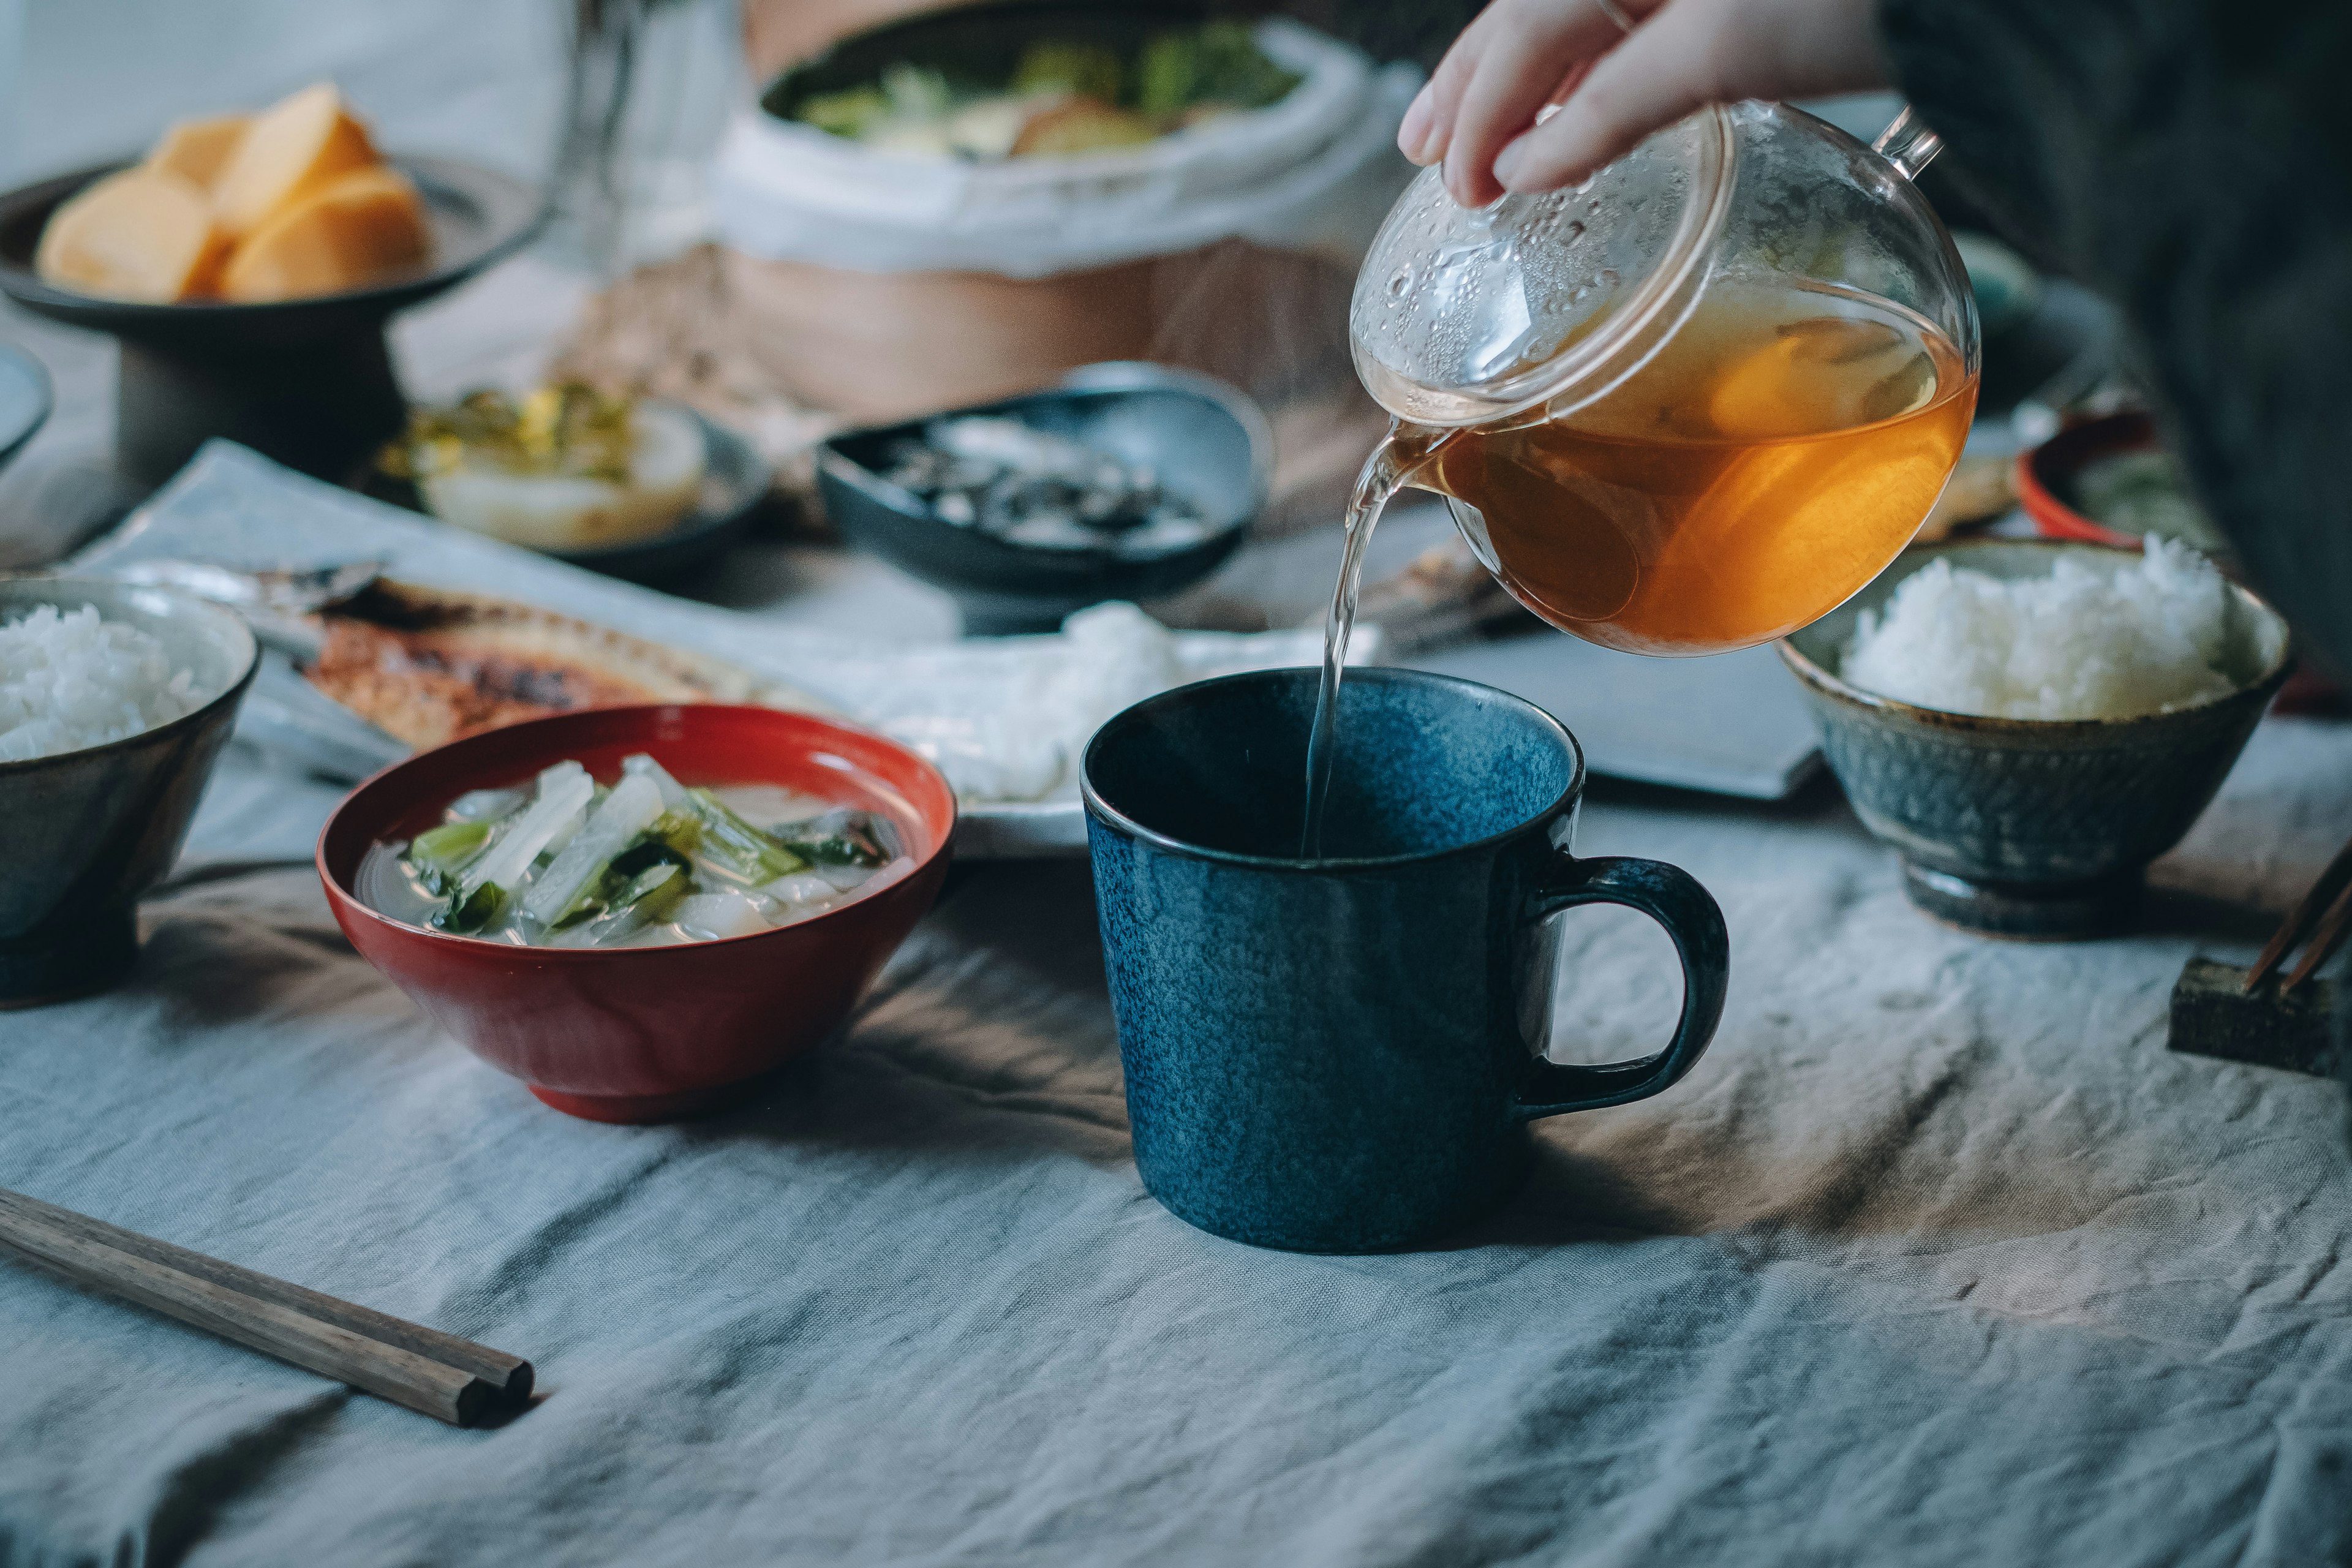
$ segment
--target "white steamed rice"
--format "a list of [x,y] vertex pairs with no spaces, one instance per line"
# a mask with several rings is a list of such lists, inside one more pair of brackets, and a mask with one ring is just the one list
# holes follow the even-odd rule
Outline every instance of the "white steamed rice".
[[87,605],[61,614],[55,605],[41,605],[16,621],[0,625],[0,763],[54,755],[120,740],[183,716],[201,705],[190,670],[173,670],[160,641],[138,627],[103,621],[95,608]]
[[2228,587],[2213,564],[2190,549],[2153,537],[2138,563],[2105,572],[2062,554],[2050,576],[2006,581],[1938,559],[1900,584],[1881,613],[1865,611],[1843,653],[1842,675],[1849,684],[1914,705],[1962,713],[2038,720],[2124,719],[2170,710],[2226,696],[2237,684],[2221,671],[2230,641]]

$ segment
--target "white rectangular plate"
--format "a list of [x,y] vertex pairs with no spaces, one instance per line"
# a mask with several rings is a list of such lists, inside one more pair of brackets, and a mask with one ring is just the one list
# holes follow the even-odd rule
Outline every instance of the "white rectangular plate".
[[[861,701],[895,686],[919,689],[953,677],[968,687],[985,684],[1000,665],[1007,680],[1027,678],[1023,649],[1039,649],[1053,639],[990,637],[947,645],[865,641],[754,614],[717,608],[612,579],[417,516],[293,473],[231,443],[215,442],[119,529],[80,552],[63,570],[103,574],[138,560],[171,558],[254,567],[306,567],[363,559],[383,559],[390,575],[423,584],[507,596],[663,644],[715,657],[825,698],[855,716]],[[321,720],[299,679],[281,670],[248,700],[241,731],[327,776],[356,776],[369,765],[366,749],[353,744],[355,720],[337,710]],[[977,859],[1084,854],[1086,824],[1074,783],[1066,778],[1049,798],[1032,801],[965,800],[957,852]],[[1318,631],[1176,634],[1173,654],[1186,680],[1251,668],[1311,664],[1321,658]],[[1377,636],[1351,653],[1351,662],[1365,662],[1378,654]]]
[[1779,800],[1794,793],[1821,765],[1816,729],[1789,673],[1771,647],[1698,658],[1648,658],[1604,649],[1547,629],[1415,655],[1407,661],[1416,668],[1463,677],[1515,693],[1552,713],[1578,737],[1592,772],[1615,777],[1754,799]]

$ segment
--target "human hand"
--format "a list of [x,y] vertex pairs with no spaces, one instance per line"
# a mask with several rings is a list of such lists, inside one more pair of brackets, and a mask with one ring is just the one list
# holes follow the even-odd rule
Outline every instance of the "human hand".
[[[1892,81],[1879,48],[1872,0],[1495,0],[1459,37],[1404,116],[1398,145],[1416,163],[1444,163],[1445,184],[1458,204],[1481,206],[1505,193],[1552,190],[1571,184],[1701,106],[1749,99],[1775,100],[1883,88]],[[1562,107],[1538,126],[1535,116],[1553,101]],[[1633,26],[1623,31],[1612,8]]]

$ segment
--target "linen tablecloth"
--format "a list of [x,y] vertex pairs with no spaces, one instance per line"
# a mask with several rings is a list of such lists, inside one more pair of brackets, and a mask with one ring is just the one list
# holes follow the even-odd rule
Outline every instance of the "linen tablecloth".
[[[1378,1258],[1295,1258],[1208,1237],[1159,1209],[1135,1176],[1084,865],[985,866],[961,875],[845,1031],[738,1112],[682,1127],[620,1130],[566,1120],[461,1050],[350,952],[306,864],[334,795],[232,753],[205,802],[177,886],[147,905],[138,975],[111,996],[0,1017],[0,1184],[531,1357],[547,1397],[505,1428],[462,1433],[0,1260],[0,1564],[1557,1563],[2296,1564],[2352,1563],[2352,1178],[2334,1084],[2168,1053],[2165,998],[2192,952],[2244,960],[2352,827],[2352,724],[2268,722],[2189,843],[2160,865],[2143,933],[2083,946],[2013,947],[1944,931],[1903,902],[1894,864],[1825,788],[1783,809],[1613,789],[1586,809],[1580,849],[1675,859],[1716,891],[1733,935],[1732,997],[1716,1046],[1665,1097],[1541,1124],[1536,1180],[1507,1214],[1444,1247]],[[163,118],[267,97],[331,70],[370,107],[388,142],[537,168],[557,73],[520,71],[532,17],[442,0],[394,8],[305,4],[223,46],[209,9],[139,4],[42,10],[41,64],[20,174],[142,145]],[[583,286],[527,259],[402,322],[395,343],[412,391],[442,396],[537,358]],[[1570,914],[1557,1048],[1599,1060],[1654,1047],[1676,1005],[1666,940],[1630,912]],[[0,563],[46,561],[78,542],[25,531],[47,456],[104,446],[112,359],[100,342],[0,310],[58,376],[59,416],[0,490]],[[729,603],[790,598],[803,623],[945,635],[945,597],[853,557],[769,551]],[[122,90],[132,35],[150,72]]]
[[[1904,904],[1892,861],[1825,789],[1789,808],[1739,808],[1618,790],[1588,808],[1580,848],[1673,858],[1714,889],[1733,933],[1732,1002],[1714,1049],[1663,1098],[1540,1124],[1536,1180],[1501,1217],[1440,1247],[1371,1258],[1286,1256],[1213,1238],[1163,1212],[1137,1181],[1083,864],[972,868],[901,952],[848,1028],[738,1111],[679,1127],[614,1129],[561,1117],[444,1037],[343,944],[303,858],[335,794],[231,756],[206,801],[177,884],[146,906],[139,973],[116,994],[0,1017],[0,1184],[529,1356],[547,1396],[502,1429],[458,1432],[13,1264],[0,1264],[0,1563],[1865,1563],[2150,1564],[2352,1563],[2352,1180],[2335,1084],[2167,1052],[2166,995],[2190,952],[2243,956],[2352,826],[2352,725],[2272,720],[2188,845],[2161,865],[2142,933],[2079,946],[2010,946],[1945,931]],[[1558,1049],[1597,1059],[1646,1049],[1675,1005],[1664,939],[1621,910],[1570,915]]]

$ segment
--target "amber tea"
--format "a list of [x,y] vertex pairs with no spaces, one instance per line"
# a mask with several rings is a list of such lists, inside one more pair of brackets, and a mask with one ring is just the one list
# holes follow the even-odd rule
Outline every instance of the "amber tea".
[[1516,598],[1553,626],[1596,644],[1650,655],[1695,655],[1733,650],[1780,637],[1826,615],[1883,571],[1924,521],[1957,462],[1972,415],[1977,384],[1951,340],[1920,317],[1891,302],[1832,285],[1717,281],[1652,361],[1593,405],[1557,417],[1541,408],[1511,420],[1445,432],[1397,426],[1371,458],[1350,501],[1342,571],[1327,625],[1325,679],[1309,746],[1305,855],[1314,856],[1336,699],[1364,546],[1380,510],[1399,488],[1422,487],[1447,496],[1474,549]]
[[1820,618],[1869,582],[1916,532],[1953,469],[1970,423],[1976,389],[1951,342],[1922,320],[1887,302],[1832,289],[1745,288],[1718,281],[1691,318],[1649,364],[1594,405],[1564,417],[1457,431],[1405,482],[1437,490],[1475,510],[1465,529],[1507,589],[1546,621],[1597,644],[1647,654],[1711,654],[1772,640]]

